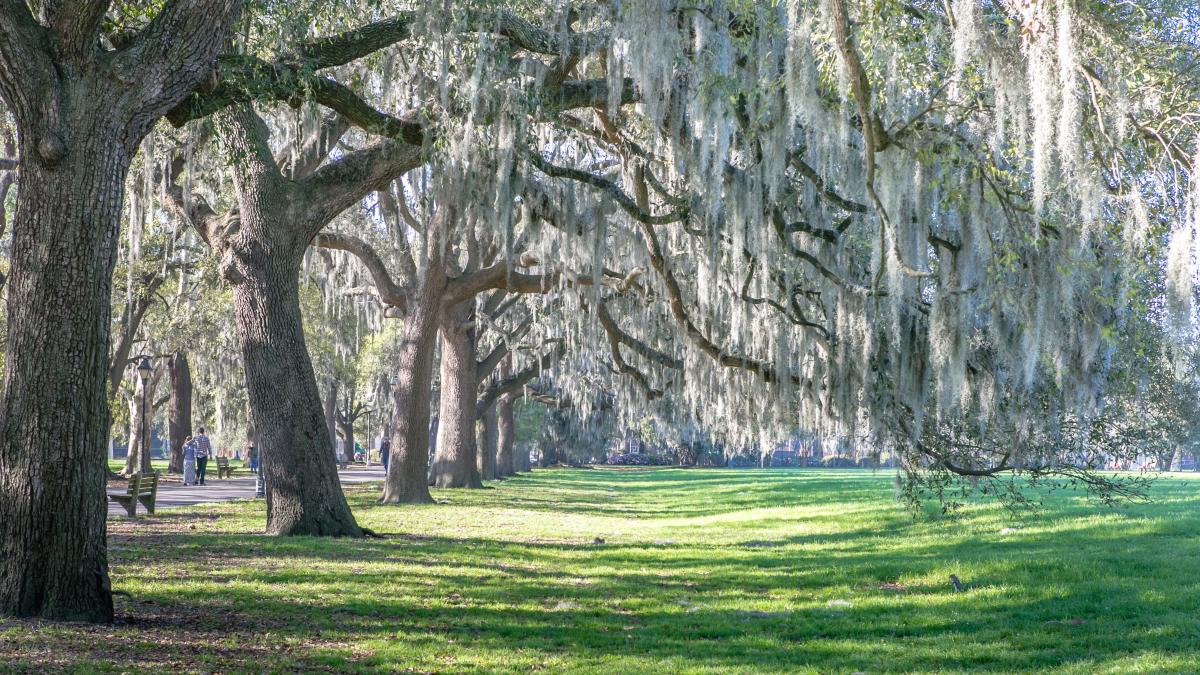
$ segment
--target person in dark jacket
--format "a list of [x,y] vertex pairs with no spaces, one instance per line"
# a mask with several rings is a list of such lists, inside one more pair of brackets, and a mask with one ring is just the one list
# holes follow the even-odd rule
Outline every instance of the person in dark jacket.
[[258,451],[253,441],[248,441],[245,452],[246,461],[252,473],[257,475],[259,471],[259,458]]

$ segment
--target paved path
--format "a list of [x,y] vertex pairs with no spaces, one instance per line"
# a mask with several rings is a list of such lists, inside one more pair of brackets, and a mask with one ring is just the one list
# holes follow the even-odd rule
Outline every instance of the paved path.
[[[159,487],[156,499],[156,510],[202,503],[249,498],[254,497],[255,479],[243,470],[238,472],[243,476],[217,480],[211,473],[206,479],[206,484],[202,486],[185,486],[178,484],[164,484]],[[374,466],[370,468],[354,468],[338,472],[343,485],[385,480],[382,466]],[[109,499],[108,504],[108,517],[125,516],[127,511],[119,504]],[[139,516],[144,514],[144,506],[139,504],[137,510]]]

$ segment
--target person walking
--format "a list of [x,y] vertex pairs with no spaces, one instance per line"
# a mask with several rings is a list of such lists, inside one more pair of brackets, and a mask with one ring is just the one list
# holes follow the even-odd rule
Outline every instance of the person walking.
[[211,447],[211,443],[202,426],[193,439],[195,447],[195,455],[196,459],[198,484],[203,486],[205,483],[206,469],[209,456],[212,452]]
[[388,465],[390,457],[390,439],[385,436],[380,443],[380,461],[386,474],[388,469]]
[[188,435],[185,439],[182,447],[183,457],[183,485],[188,486],[195,485],[197,481],[195,449],[195,443],[192,436]]
[[257,475],[259,471],[259,459],[257,449],[252,440],[247,443],[245,454],[246,460],[251,471],[253,474]]

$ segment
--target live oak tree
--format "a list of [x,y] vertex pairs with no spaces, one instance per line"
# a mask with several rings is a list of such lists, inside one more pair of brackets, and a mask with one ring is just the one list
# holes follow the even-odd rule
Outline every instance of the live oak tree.
[[[702,422],[731,443],[753,443],[798,427],[897,450],[911,479],[933,468],[973,479],[1015,472],[1080,477],[1066,439],[1055,435],[1056,418],[1094,419],[1105,379],[1105,332],[1119,318],[1138,239],[1171,237],[1166,298],[1180,323],[1195,322],[1189,290],[1195,274],[1195,209],[1187,206],[1197,116],[1194,53],[1186,49],[1190,7],[1160,2],[1147,15],[1078,2],[892,4],[825,0],[749,6],[732,3],[628,3],[598,11],[593,21],[611,22],[613,42],[604,60],[581,65],[632,77],[640,106],[559,118],[566,138],[552,145],[517,140],[527,173],[550,179],[549,202],[567,210],[562,222],[597,224],[590,256],[563,233],[548,230],[539,250],[598,258],[611,268],[636,260],[646,271],[626,292],[577,299],[586,316],[610,310],[604,335],[582,320],[576,333],[624,375],[623,401],[643,401],[677,424]],[[1027,444],[1015,430],[1043,424]],[[1174,92],[1169,105],[1153,93],[1162,86]],[[1149,204],[1166,219],[1146,219]],[[772,402],[748,410],[745,400]],[[1122,58],[1107,58],[1116,43]]]
[[0,614],[91,621],[111,621],[112,609],[105,548],[104,451],[108,429],[105,387],[108,357],[109,292],[127,169],[149,129],[208,77],[242,4],[231,0],[171,0],[149,20],[114,39],[102,26],[110,4],[103,0],[67,3],[51,0],[35,3],[36,15],[20,0],[0,2],[0,95],[17,125],[19,182],[9,273],[4,377],[0,399]]
[[[505,243],[515,231],[507,201],[523,182],[531,207],[558,211],[531,241],[535,257],[565,259],[595,274],[630,280],[623,288],[562,289],[575,315],[570,343],[609,358],[627,412],[647,403],[677,423],[703,423],[730,443],[749,443],[799,427],[898,451],[911,478],[933,467],[973,478],[1034,470],[1071,474],[1067,458],[1048,437],[1042,451],[1006,456],[1023,410],[1038,416],[1047,395],[1064,414],[1088,418],[1099,399],[1101,335],[1118,314],[1129,244],[1173,230],[1169,270],[1176,318],[1192,321],[1189,294],[1195,254],[1186,188],[1192,165],[1186,149],[1195,130],[1195,78],[1176,19],[1187,6],[1163,2],[1143,16],[1073,2],[888,4],[833,0],[760,6],[634,2],[575,11],[561,21],[559,34],[572,42],[587,29],[583,48],[542,51],[511,32],[479,40],[472,86],[446,91],[465,94],[463,121],[444,156],[486,169],[455,184],[459,193],[487,195],[494,206],[483,221]],[[585,109],[549,109],[541,97],[565,78],[603,79],[605,100]],[[502,110],[489,98],[514,71],[522,74]],[[981,446],[957,431],[970,427],[992,436]],[[1111,44],[1122,44],[1121,59],[1099,65]],[[1154,92],[1163,85],[1178,93],[1166,108]],[[1147,204],[1174,217],[1149,223]],[[744,400],[772,402],[748,416]],[[1031,300],[1013,293],[1022,287],[1039,289]]]
[[[341,491],[336,472],[332,442],[304,338],[299,299],[299,271],[311,239],[336,216],[414,166],[421,151],[419,132],[397,119],[386,131],[404,140],[385,140],[321,166],[348,126],[340,116],[330,121],[335,131],[320,134],[297,162],[276,161],[269,146],[270,133],[265,121],[241,100],[303,97],[306,84],[326,93],[333,89],[332,100],[316,95],[317,100],[332,106],[363,103],[350,89],[312,73],[317,70],[343,65],[407,37],[412,16],[399,15],[329,39],[302,43],[279,56],[274,70],[259,70],[255,57],[229,58],[217,84],[173,113],[176,124],[219,111],[216,126],[227,160],[233,169],[236,206],[221,216],[200,197],[175,184],[167,193],[172,207],[190,221],[219,258],[221,274],[233,289],[235,314],[268,499],[268,533],[361,536]],[[374,128],[376,121],[357,118],[357,122]],[[281,82],[274,79],[283,72],[293,79]]]
[[[479,258],[466,255],[465,267],[446,250],[462,233],[480,226],[483,218],[489,223],[503,220],[512,206],[495,198],[505,191],[489,189],[490,160],[483,155],[492,141],[480,130],[490,127],[505,104],[506,88],[457,76],[454,97],[451,105],[428,110],[423,114],[428,123],[409,123],[368,107],[334,108],[374,124],[363,126],[387,134],[427,141],[447,140],[447,149],[433,158],[431,163],[454,178],[443,181],[436,208],[419,228],[422,268],[406,287],[391,281],[377,285],[385,302],[405,314],[405,332],[394,400],[396,413],[385,501],[428,501],[426,463],[432,357],[438,331],[456,343],[450,351],[464,355],[445,381],[455,383],[458,377],[475,380],[466,367],[475,361],[465,357],[471,322],[468,304],[481,291],[514,285],[545,289],[544,276],[515,274],[507,257],[479,268]],[[521,114],[551,114],[555,111],[597,105],[608,100],[607,83],[604,79],[570,79],[569,74],[580,55],[594,49],[604,32],[560,36],[535,26],[506,11],[452,16],[448,25],[435,25],[433,34],[452,37],[476,35],[481,27],[515,50],[531,54],[565,56],[554,77],[537,84],[538,108]],[[465,383],[452,389],[462,395],[441,398],[458,410],[448,418],[457,423],[445,428],[446,440],[436,483],[445,486],[476,485],[474,445],[474,384]],[[436,101],[448,83],[442,82],[424,94]],[[463,162],[463,154],[482,150],[478,162]],[[345,245],[335,237],[322,235],[321,245]],[[463,135],[447,133],[446,129],[463,129]],[[511,74],[513,66],[505,61],[504,68]],[[475,166],[473,175],[461,168]],[[473,105],[476,113],[463,115]],[[473,101],[467,89],[478,93]],[[369,261],[371,271],[381,267]]]
[[[372,189],[409,169],[423,148],[439,137],[440,127],[414,118],[402,118],[372,107],[359,93],[316,71],[343,66],[367,55],[410,39],[420,43],[413,28],[420,27],[429,33],[457,36],[480,24],[519,44],[526,42],[541,52],[557,50],[564,44],[569,51],[581,48],[571,42],[560,42],[507,11],[465,12],[465,23],[439,26],[440,16],[406,11],[337,36],[287,47],[268,62],[256,55],[223,58],[219,81],[171,113],[171,120],[178,124],[253,100],[282,100],[293,102],[306,97],[339,113],[330,123],[340,131],[317,136],[335,143],[349,125],[357,126],[372,135],[389,138],[358,152],[351,162],[346,157],[317,170],[332,145],[322,142],[314,163],[301,159],[301,173],[270,158],[265,124],[223,113],[217,126],[244,129],[239,135],[218,131],[231,149],[228,159],[240,167],[235,183],[239,204],[237,218],[218,225],[213,211],[201,203],[190,207],[186,192],[175,196],[173,202],[194,222],[205,220],[206,239],[218,249],[226,272],[236,267],[228,263],[251,259],[253,251],[242,252],[221,242],[247,241],[252,248],[288,253],[273,256],[278,272],[246,294],[257,299],[275,290],[286,269],[298,270],[300,253],[319,228]],[[565,108],[590,104],[604,97],[602,83],[559,80],[548,90],[551,106]],[[267,220],[304,219],[287,233],[290,243],[281,243],[282,229],[247,227],[262,211],[275,211]],[[409,86],[400,91],[436,101],[439,83],[427,83],[413,69]],[[243,342],[251,392],[259,387],[266,372],[256,373]],[[252,396],[251,404],[261,436],[266,428],[257,411],[270,401]],[[286,288],[264,306],[296,306]],[[493,288],[505,268],[492,265],[487,278]],[[271,463],[271,439],[263,440],[264,465]],[[287,371],[307,383],[311,367]],[[457,297],[460,286],[451,289],[447,299],[462,302],[473,294]],[[312,503],[325,502],[324,495],[310,489]],[[299,325],[299,311],[289,310],[289,323]],[[290,349],[299,358],[304,346],[293,341]],[[269,531],[290,531],[294,529],[269,523]],[[291,471],[302,472],[309,463],[293,463]],[[312,400],[304,400],[296,409],[312,410]],[[397,415],[398,428],[413,416]],[[323,482],[337,487],[332,473]],[[239,278],[231,280],[236,290],[244,282]],[[279,198],[288,189],[293,200]],[[324,190],[315,181],[329,181]]]
[[[118,263],[113,275],[112,332],[115,337],[108,367],[108,389],[114,429],[128,426],[130,439],[125,474],[135,472],[140,464],[135,462],[146,425],[133,419],[143,415],[141,384],[135,370],[143,358],[151,359],[156,379],[169,375],[170,393],[160,401],[153,393],[147,397],[145,414],[152,420],[157,409],[169,401],[168,424],[170,431],[169,472],[182,473],[182,441],[191,431],[191,376],[184,350],[213,342],[207,339],[214,327],[199,318],[207,315],[198,305],[218,299],[198,294],[204,275],[197,272],[185,237],[182,242],[179,228],[161,218],[150,218],[135,224],[136,231],[123,240],[118,250]],[[150,471],[149,457],[140,462],[142,471]]]
[[[392,459],[383,501],[414,503],[430,501],[427,482],[446,488],[481,487],[476,440],[476,421],[487,413],[498,397],[520,389],[522,385],[552,363],[555,349],[538,346],[532,362],[511,375],[493,380],[480,392],[481,381],[491,375],[509,352],[508,340],[524,332],[523,321],[518,320],[511,333],[500,325],[500,319],[510,311],[519,295],[542,293],[554,288],[558,274],[532,274],[511,269],[494,243],[477,241],[469,228],[448,224],[446,213],[461,213],[457,208],[436,209],[425,227],[412,220],[420,228],[421,242],[402,255],[403,282],[397,280],[379,252],[361,238],[345,232],[325,232],[314,241],[320,247],[353,253],[371,273],[373,290],[390,314],[402,319],[397,381],[393,393],[395,412],[392,433]],[[433,466],[428,465],[431,391],[437,335],[442,339],[438,437]],[[485,353],[479,353],[477,337],[482,330],[500,331],[504,336]],[[464,246],[444,242],[449,238],[466,236]]]
[[219,136],[233,170],[236,209],[220,216],[200,197],[185,198],[180,187],[171,191],[173,206],[187,216],[220,259],[221,274],[234,291],[234,309],[268,497],[268,533],[360,536],[338,481],[333,448],[304,337],[299,298],[299,272],[310,241],[330,220],[411,167],[419,156],[420,148],[386,140],[303,175],[284,176],[268,146],[269,132],[263,119],[243,105],[218,115]]

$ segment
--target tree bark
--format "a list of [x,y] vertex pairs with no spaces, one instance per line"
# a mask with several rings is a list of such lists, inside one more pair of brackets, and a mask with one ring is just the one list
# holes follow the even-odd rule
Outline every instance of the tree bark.
[[438,435],[432,474],[434,485],[441,488],[482,488],[482,483],[476,461],[475,429],[477,380],[474,329],[471,325],[474,303],[473,299],[443,309],[439,322],[440,326],[442,357],[440,375],[441,386]]
[[105,448],[109,429],[106,387],[110,342],[110,295],[126,173],[142,139],[164,113],[188,95],[208,72],[243,4],[232,0],[181,0],[168,3],[124,51],[106,54],[100,63],[98,30],[108,3],[60,3],[35,19],[24,2],[0,2],[0,94],[17,124],[20,140],[20,187],[13,230],[4,379],[0,396],[0,615],[35,616],[47,619],[109,622],[113,613],[106,558]]
[[183,444],[186,437],[192,434],[192,397],[193,389],[189,362],[185,353],[177,352],[172,357],[170,363],[170,374],[171,384],[168,420],[170,443],[170,454],[168,466],[168,473],[183,473]]
[[146,434],[153,419],[153,399],[157,381],[157,377],[144,378],[138,373],[133,394],[127,401],[130,415],[130,433],[125,466],[123,470],[124,475],[128,476],[138,473],[148,474],[152,469],[150,452],[151,446],[151,434]]
[[498,472],[497,452],[498,446],[498,416],[496,405],[494,404],[486,409],[479,420],[477,442],[477,467],[482,481],[495,480],[499,477]]
[[13,231],[11,266],[7,291],[7,338],[0,422],[0,614],[98,622],[111,622],[113,612],[107,570],[105,530],[106,447],[109,425],[106,391],[109,343],[110,293],[125,175],[130,158],[113,130],[89,121],[90,137],[77,137],[70,155],[53,168],[36,160],[35,140],[23,132],[21,182]]
[[267,534],[282,535],[362,536],[342,491],[314,374],[304,339],[298,288],[300,257],[283,252],[269,253],[267,247],[261,255],[243,256],[241,270],[246,277],[234,286],[234,313],[242,349],[250,407],[258,437],[267,501]]
[[499,398],[496,405],[497,425],[497,476],[504,477],[514,475],[516,471],[514,452],[515,426],[514,403],[516,394],[507,394]]
[[394,416],[392,427],[389,466],[381,503],[433,503],[428,487],[429,451],[429,435],[432,389],[432,373],[438,329],[438,318],[446,281],[440,255],[435,254],[430,257],[425,277],[412,301],[408,303],[408,311],[404,322],[396,383],[392,391]]
[[235,169],[234,185],[239,207],[236,218],[224,218],[222,232],[208,230],[202,234],[219,251],[221,274],[232,287],[235,322],[242,351],[252,422],[257,434],[267,502],[267,534],[280,535],[363,536],[348,506],[337,474],[336,459],[305,338],[299,298],[299,275],[304,252],[311,238],[308,207],[300,186],[281,177],[269,152],[267,125],[246,107],[219,114],[220,138]]

